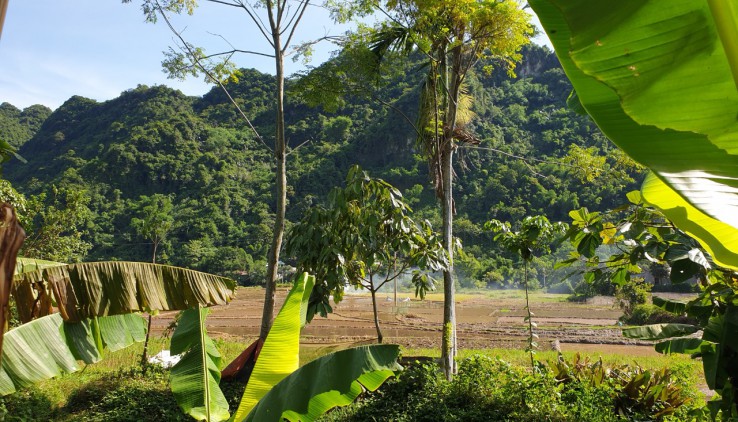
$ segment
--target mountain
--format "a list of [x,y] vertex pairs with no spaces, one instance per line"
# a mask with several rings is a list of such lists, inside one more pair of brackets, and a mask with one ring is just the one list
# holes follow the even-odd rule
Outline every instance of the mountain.
[[52,111],[49,108],[42,105],[34,105],[21,110],[11,104],[5,102],[0,105],[0,136],[12,146],[16,148],[21,146],[32,137],[37,132],[44,121],[48,118]]
[[[85,193],[91,217],[83,235],[93,246],[86,259],[150,260],[150,245],[131,225],[156,195],[164,195],[174,204],[174,224],[160,248],[165,252],[160,261],[212,272],[243,275],[255,280],[263,270],[273,219],[272,158],[266,145],[271,144],[274,123],[271,93],[274,77],[243,68],[238,82],[229,83],[229,90],[261,137],[257,136],[217,87],[199,99],[163,86],[139,86],[110,101],[101,102],[74,96],[43,120],[31,139],[17,144],[28,163],[11,162],[5,166],[5,176],[24,194],[40,194],[53,188]],[[460,148],[456,183],[457,233],[468,251],[467,275],[479,279],[504,264],[481,226],[491,218],[517,221],[526,215],[544,214],[553,220],[566,220],[568,211],[585,205],[592,209],[607,208],[621,202],[624,192],[633,188],[639,171],[607,141],[586,116],[577,115],[565,106],[570,86],[553,53],[542,47],[528,47],[515,80],[503,72],[484,73],[481,66],[468,80],[467,87],[476,117],[469,126],[482,143]],[[297,76],[288,82],[287,137],[291,150],[288,159],[288,219],[296,222],[307,208],[323,200],[331,187],[341,184],[350,165],[358,163],[373,176],[384,178],[403,191],[417,214],[440,227],[440,219],[426,165],[414,149],[416,133],[413,127],[424,70],[418,61],[396,62],[393,70],[377,86],[332,96],[323,85],[316,96],[335,101],[317,105],[304,85],[310,75]],[[0,126],[0,137],[19,138],[7,126]],[[14,116],[12,106],[3,104],[0,110]],[[313,75],[330,68],[330,63],[314,69]],[[37,117],[44,110],[34,105]]]

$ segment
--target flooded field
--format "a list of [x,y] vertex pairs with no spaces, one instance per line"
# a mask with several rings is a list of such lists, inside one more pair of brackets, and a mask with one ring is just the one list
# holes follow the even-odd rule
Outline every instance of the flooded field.
[[[641,355],[656,354],[647,343],[622,337],[617,321],[622,312],[609,297],[595,298],[585,303],[566,302],[565,295],[537,294],[532,297],[531,308],[535,315],[540,348],[547,349],[553,341],[558,340],[563,350],[574,350]],[[524,323],[524,297],[518,290],[473,294],[459,294],[457,303],[458,339],[460,348],[523,348],[527,334]],[[442,314],[442,296],[432,293],[424,302],[414,298],[408,293],[398,295],[397,307],[391,294],[380,294],[378,304],[381,327],[386,343],[396,343],[411,348],[440,348]],[[328,347],[373,342],[376,338],[371,309],[371,300],[368,294],[347,294],[342,301],[334,306],[334,313],[325,318],[317,316],[303,331],[302,344]],[[208,319],[208,328],[211,335],[242,338],[247,343],[258,335],[263,299],[263,290],[258,288],[243,288],[238,290],[235,301],[226,306],[215,307]],[[153,330],[160,333],[170,323],[174,313],[166,313],[154,319]],[[277,297],[279,307],[287,293],[287,289],[279,289]]]

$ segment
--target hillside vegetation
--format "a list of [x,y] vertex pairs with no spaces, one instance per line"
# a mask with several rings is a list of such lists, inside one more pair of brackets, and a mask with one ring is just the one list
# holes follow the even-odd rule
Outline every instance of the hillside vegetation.
[[[69,260],[152,260],[152,240],[131,222],[162,211],[173,216],[171,225],[158,245],[157,261],[236,277],[243,283],[256,283],[262,280],[273,217],[271,156],[217,87],[202,97],[190,97],[164,86],[138,86],[102,103],[75,95],[47,117],[43,105],[21,111],[5,102],[0,108],[0,136],[18,147],[27,164],[16,161],[6,164],[4,175],[17,190],[65,216],[72,225],[83,234],[68,241],[82,243],[82,248],[70,248],[66,256],[37,256]],[[572,112],[565,103],[571,87],[553,53],[540,46],[527,47],[514,79],[502,72],[474,72],[467,85],[475,117],[469,128],[482,143],[463,149],[456,168],[456,233],[467,251],[459,266],[462,284],[501,284],[516,278],[511,256],[497,250],[482,224],[490,219],[518,221],[526,215],[543,214],[553,221],[568,220],[567,212],[585,205],[592,209],[608,209],[622,202],[623,195],[640,181],[639,170],[599,132],[587,117]],[[382,177],[400,189],[416,213],[438,227],[440,220],[425,161],[413,150],[416,131],[410,123],[415,119],[423,70],[414,62],[397,61],[387,75],[368,91],[350,93],[329,104],[316,105],[298,75],[288,81],[287,140],[292,149],[288,158],[288,220],[297,221],[310,206],[322,202],[331,188],[342,183],[350,165],[359,164],[374,177]],[[274,124],[271,97],[274,77],[243,68],[241,78],[228,88],[261,135],[270,136]],[[541,279],[553,263],[544,260],[536,264]],[[37,226],[46,217],[35,214]]]

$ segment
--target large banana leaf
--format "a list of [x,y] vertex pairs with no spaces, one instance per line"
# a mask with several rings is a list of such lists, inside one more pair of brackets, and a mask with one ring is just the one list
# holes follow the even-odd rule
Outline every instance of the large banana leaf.
[[[736,118],[738,99],[734,75],[738,72],[729,65],[737,60],[736,13],[729,0],[631,0],[609,1],[574,0],[529,0],[530,4],[540,19],[583,106],[605,134],[632,157],[652,169],[664,187],[648,196],[648,201],[660,208],[685,217],[674,219],[677,225],[695,236],[710,250],[720,265],[738,267],[738,254],[719,245],[738,236],[738,122]],[[673,191],[682,198],[681,205],[672,200]],[[703,215],[698,218],[692,216],[697,209]]]
[[62,317],[68,321],[76,321],[97,316],[114,315],[142,311],[185,310],[199,305],[206,306],[224,304],[232,299],[235,282],[227,278],[176,267],[148,263],[130,262],[92,262],[48,267],[40,270],[16,275],[13,289],[16,294],[16,300],[20,316],[33,314],[39,296],[49,297],[53,294]]
[[192,308],[183,312],[171,340],[171,354],[184,354],[178,363],[172,367],[170,378],[171,388],[177,402],[184,412],[198,420],[215,421],[221,421],[229,418],[228,403],[219,387],[221,355],[212,341],[207,335],[205,325],[205,320],[209,311],[205,308]]
[[272,326],[263,346],[249,380],[238,408],[233,417],[234,421],[243,421],[263,396],[268,393],[270,389],[299,367],[299,342],[301,329],[305,325],[308,301],[316,278],[304,272],[295,282]]
[[280,421],[284,418],[293,421],[313,421],[332,408],[350,404],[364,389],[375,390],[396,371],[402,369],[397,362],[400,347],[396,345],[373,345],[344,350],[321,357],[305,365],[285,378],[265,395],[247,417],[246,421]]
[[79,323],[66,323],[59,314],[53,314],[35,320],[8,331],[4,337],[4,347],[2,353],[2,364],[0,368],[0,395],[6,395],[15,392],[17,388],[27,386],[40,381],[78,370],[77,359],[81,360],[88,364],[96,362],[100,359],[100,347],[107,347],[112,350],[130,345],[135,341],[142,341],[145,330],[145,320],[138,315],[133,314],[101,317],[98,325],[102,341],[100,345],[93,332],[92,324],[89,319]]

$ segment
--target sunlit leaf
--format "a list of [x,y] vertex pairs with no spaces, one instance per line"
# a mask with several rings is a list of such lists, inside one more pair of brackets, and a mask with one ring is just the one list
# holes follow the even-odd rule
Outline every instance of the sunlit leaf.
[[[738,168],[735,164],[738,151],[738,122],[735,117],[738,101],[735,79],[723,45],[734,46],[736,41],[717,30],[709,2],[685,0],[626,0],[615,2],[595,2],[587,0],[530,0],[530,4],[540,19],[583,106],[604,133],[634,159],[652,169],[661,183],[682,198],[680,205],[664,188],[660,194],[644,194],[644,199],[662,210],[679,227],[700,240],[721,265],[738,267],[738,188]],[[735,27],[735,15],[717,14]]]
[[207,335],[205,327],[205,320],[208,313],[208,308],[192,308],[183,312],[171,340],[171,354],[183,354],[182,358],[171,369],[170,380],[172,391],[178,404],[185,413],[198,420],[219,421],[229,419],[228,403],[219,387],[221,355],[212,341]]
[[247,421],[280,421],[285,418],[291,421],[313,421],[333,407],[350,404],[365,388],[372,391],[377,388],[396,371],[402,369],[396,362],[399,355],[399,345],[374,345],[349,349],[326,355],[307,364],[285,378],[264,397],[248,416]]
[[238,408],[233,417],[234,421],[243,421],[263,396],[268,393],[271,388],[299,367],[299,341],[301,328],[305,325],[309,297],[316,278],[305,273],[296,279],[294,285],[275,320],[262,348]]
[[[35,320],[8,331],[5,335],[0,376],[0,395],[10,394],[20,388],[66,373],[74,372],[79,369],[77,358],[89,364],[97,361],[101,358],[88,320],[78,323],[65,323],[59,314],[53,314]],[[117,338],[115,342],[108,344],[109,348],[122,348],[142,339],[141,333],[145,331],[143,318],[138,315],[121,315],[99,318],[102,337],[110,339]],[[111,329],[118,332],[114,336],[109,333]],[[127,344],[121,342],[121,338],[129,340]],[[120,333],[121,329],[127,332]]]

